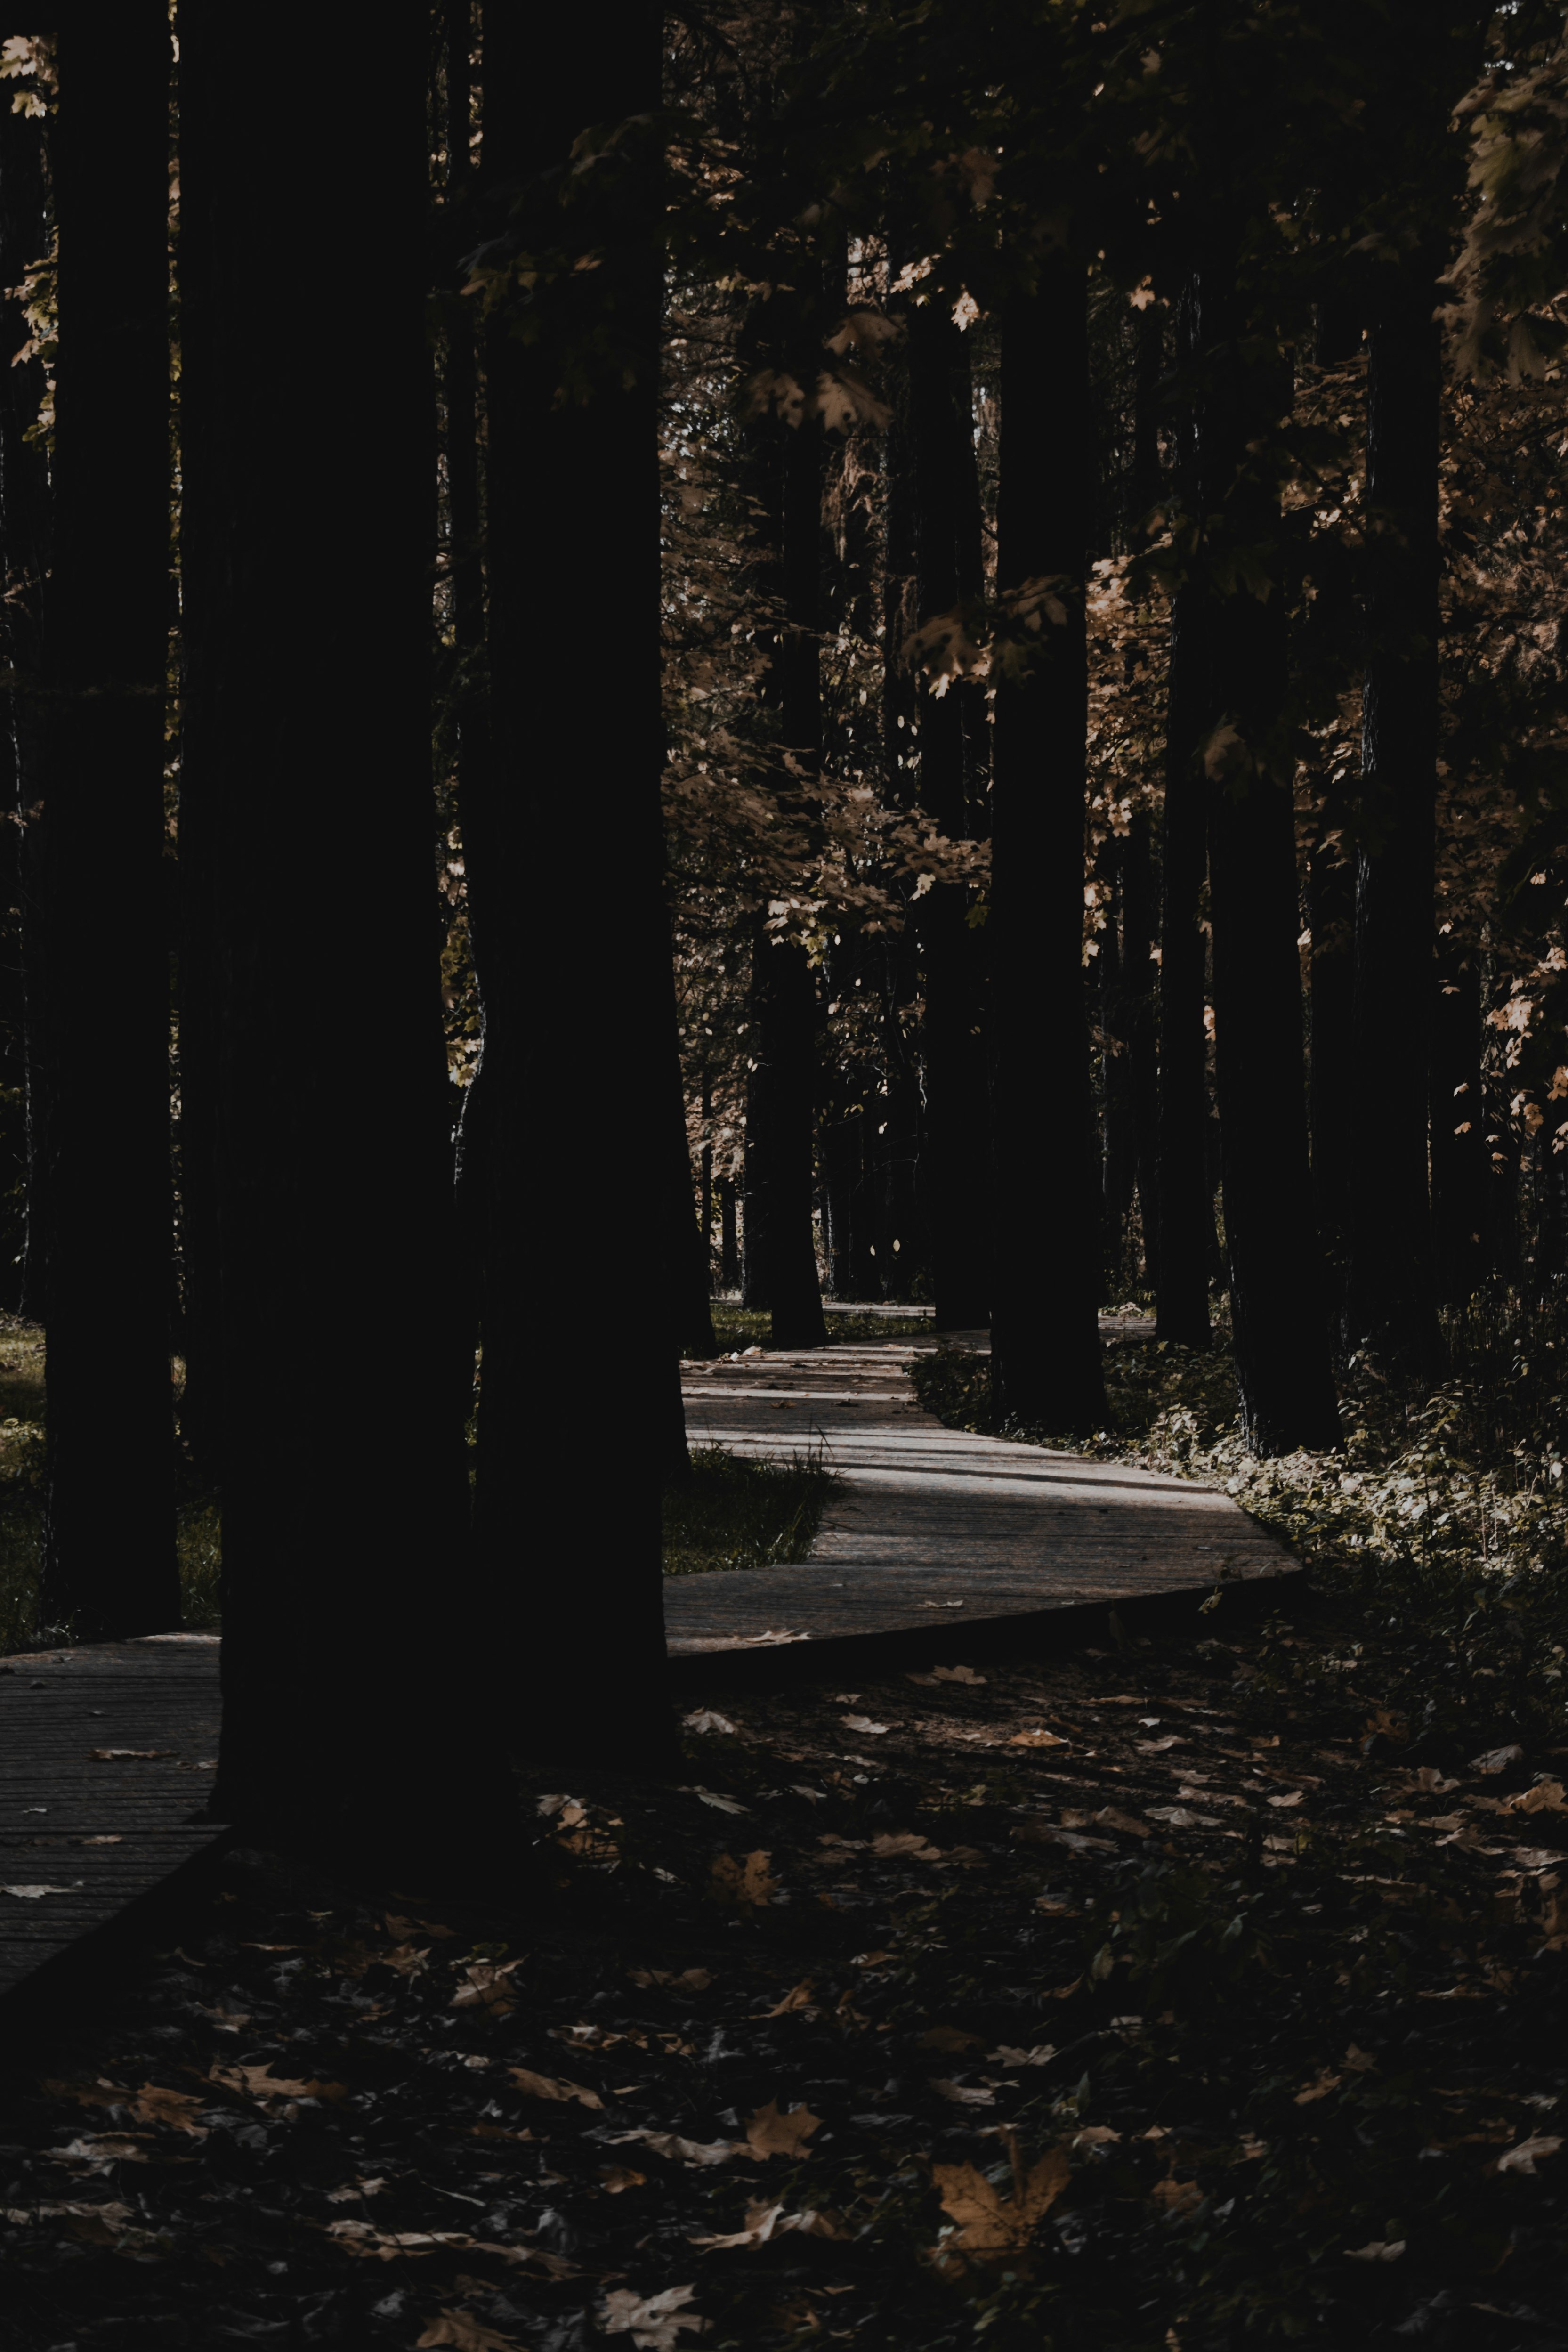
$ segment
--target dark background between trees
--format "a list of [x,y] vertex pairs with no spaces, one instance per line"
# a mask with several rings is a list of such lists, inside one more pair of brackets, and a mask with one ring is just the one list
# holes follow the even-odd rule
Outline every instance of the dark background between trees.
[[1554,196],[1512,176],[1510,122],[1553,121],[1559,10],[1410,5],[883,8],[534,13],[489,5],[317,10],[287,103],[236,12],[131,5],[5,45],[0,252],[16,360],[0,386],[7,790],[3,1025],[5,1304],[49,1334],[43,1622],[100,1637],[175,1621],[174,1490],[193,1470],[222,1491],[225,1813],[278,1839],[419,1819],[434,1838],[491,1747],[658,1761],[664,1728],[658,1490],[684,1468],[676,1358],[713,1349],[712,1289],[737,1292],[782,1347],[823,1343],[822,1297],[931,1301],[938,1328],[993,1328],[992,1411],[1019,1428],[1087,1438],[1105,1421],[1097,1310],[1147,1303],[1171,1348],[1233,1349],[1243,1433],[1259,1455],[1335,1447],[1344,1366],[1441,1380],[1444,1308],[1487,1288],[1542,1297],[1568,1278],[1563,433]]

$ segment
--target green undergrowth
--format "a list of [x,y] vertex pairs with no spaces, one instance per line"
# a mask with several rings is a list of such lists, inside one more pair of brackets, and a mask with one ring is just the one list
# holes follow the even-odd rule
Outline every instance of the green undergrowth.
[[[929,1318],[880,1314],[867,1308],[864,1312],[828,1314],[825,1318],[828,1344],[872,1341],[895,1343],[918,1337],[931,1338]],[[767,1349],[771,1346],[771,1316],[768,1311],[749,1310],[726,1301],[715,1301],[712,1309],[716,1348],[720,1354],[737,1353],[753,1346]]]
[[786,1463],[745,1461],[716,1446],[693,1448],[689,1480],[665,1490],[663,1510],[664,1571],[674,1575],[785,1565],[804,1560],[817,1532],[828,1495],[838,1481],[815,1456],[797,1455]]
[[[1227,1355],[1124,1340],[1104,1349],[1109,1420],[1087,1443],[997,1422],[990,1410],[988,1366],[955,1352],[915,1363],[913,1375],[925,1404],[949,1424],[1071,1449],[1218,1486],[1290,1543],[1311,1571],[1316,1609],[1337,1633],[1339,1657],[1310,1669],[1354,1676],[1367,1638],[1379,1638],[1398,1706],[1412,1734],[1463,1741],[1469,1725],[1505,1718],[1512,1737],[1568,1738],[1568,1415],[1562,1387],[1568,1359],[1568,1299],[1483,1295],[1445,1316],[1446,1374],[1435,1387],[1400,1379],[1362,1356],[1340,1375],[1343,1450],[1261,1461],[1247,1452],[1238,1423],[1235,1382]],[[1281,1656],[1285,1679],[1299,1682],[1308,1664]]]

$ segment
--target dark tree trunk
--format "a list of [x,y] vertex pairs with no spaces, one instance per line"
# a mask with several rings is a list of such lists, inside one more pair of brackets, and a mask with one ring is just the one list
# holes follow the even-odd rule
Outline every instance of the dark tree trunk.
[[[590,340],[610,320],[624,366],[601,367],[584,400],[560,399],[547,352],[497,328],[487,352],[487,522],[493,781],[466,845],[476,968],[485,1005],[486,1083],[491,1085],[476,1532],[499,1655],[545,1665],[512,1721],[517,1744],[538,1755],[648,1768],[671,1752],[662,1611],[660,1483],[677,1453],[678,1373],[664,1316],[625,1312],[625,1269],[659,1269],[667,1250],[666,1186],[626,1181],[640,1154],[668,1166],[675,1011],[663,880],[656,372],[660,267],[649,229],[662,204],[659,162],[633,130],[622,169],[617,208],[597,226],[610,257],[575,279],[565,324]],[[492,189],[523,188],[525,207],[553,206],[559,181],[529,190],[533,174],[561,173],[585,125],[653,113],[661,97],[660,19],[645,0],[612,0],[608,9],[547,19],[499,8],[486,12],[484,86],[486,173]],[[574,1169],[574,1219],[586,1246],[576,1255],[540,1246],[555,1220],[556,1137],[598,1131],[609,1072],[622,1150],[582,1153]],[[603,1479],[591,1401],[610,1329],[619,1328],[618,1373],[649,1405],[620,1445],[615,1479]],[[563,1576],[552,1520],[540,1511],[540,1464],[563,1488],[594,1496],[591,1529]],[[600,630],[560,627],[561,614],[600,612],[612,580],[619,614],[611,694]],[[559,883],[580,861],[584,809],[592,811],[595,887],[589,906]],[[541,1018],[540,975],[570,971],[571,991]],[[538,647],[553,646],[549,682],[539,677]]]
[[[1174,601],[1170,630],[1161,883],[1157,1137],[1158,1234],[1155,1308],[1158,1340],[1206,1349],[1209,1343],[1208,1283],[1214,1247],[1213,1218],[1205,1165],[1208,1114],[1207,1051],[1205,1029],[1206,944],[1201,926],[1207,863],[1206,794],[1199,753],[1208,725],[1213,624],[1207,588],[1197,579],[1181,586]],[[1177,323],[1178,356],[1190,373],[1199,351],[1199,289],[1195,274],[1184,290]],[[1191,420],[1184,420],[1176,479],[1184,499],[1200,512]]]
[[[47,459],[41,445],[26,437],[37,425],[44,388],[44,364],[38,358],[0,369],[0,557],[7,593],[0,606],[0,658],[12,681],[4,699],[5,788],[17,822],[7,827],[6,874],[16,928],[13,934],[19,984],[8,992],[13,1024],[8,1082],[21,1089],[22,1213],[18,1267],[5,1269],[5,1303],[29,1318],[43,1318],[46,1231],[41,1186],[46,1158],[43,1046],[45,962],[38,851],[41,832],[32,816],[45,793],[44,594],[49,562],[51,508]],[[0,289],[16,289],[48,246],[42,121],[7,107],[0,119]],[[4,361],[20,351],[28,334],[18,306],[7,310]]]
[[1108,888],[1108,920],[1098,939],[1099,952],[1093,962],[1093,978],[1100,998],[1101,1074],[1100,1100],[1101,1116],[1100,1157],[1103,1278],[1107,1296],[1120,1296],[1126,1270],[1127,1227],[1136,1182],[1131,1064],[1128,1050],[1128,1010],[1123,959],[1122,927],[1124,903],[1122,844],[1111,844],[1104,862],[1110,872],[1100,887]]
[[69,18],[59,42],[60,96],[50,152],[59,247],[54,545],[45,610],[50,705],[45,824],[47,1296],[47,1446],[42,1616],[89,1638],[142,1633],[178,1622],[180,1600],[174,1545],[170,1313],[172,1286],[170,1102],[170,979],[163,921],[163,732],[169,583],[169,335],[167,286],[167,132],[171,49],[166,12],[148,0],[131,0],[87,28]]
[[[771,936],[760,919],[755,932],[749,1007],[747,1152],[747,1304],[765,1305],[772,1318],[772,1344],[781,1348],[810,1348],[826,1344],[815,1244],[813,1145],[819,1022],[815,982],[805,948]],[[810,781],[819,772],[822,745],[821,665],[823,440],[814,419],[792,428],[779,425],[780,554],[783,624],[773,655],[770,691],[778,701],[781,748],[794,772]]]
[[668,1192],[664,1251],[667,1271],[670,1329],[676,1358],[709,1358],[717,1351],[712,1318],[708,1249],[694,1203],[691,1163],[680,1056],[676,1050],[664,1087],[668,1103]]
[[1135,812],[1123,855],[1123,974],[1136,1190],[1143,1242],[1145,1280],[1152,1289],[1157,1281],[1159,1207],[1157,1173],[1158,1113],[1158,1057],[1155,992],[1156,967],[1152,951],[1155,944],[1156,906],[1149,819],[1145,811]]
[[[224,1724],[215,1810],[266,1842],[437,1856],[479,1830],[500,1775],[472,1701],[465,1511],[461,1433],[445,1368],[443,1289],[451,1262],[450,1164],[437,1107],[444,1076],[432,873],[431,718],[432,387],[424,332],[426,10],[395,0],[377,16],[375,101],[344,109],[329,140],[257,70],[251,17],[197,5],[181,20],[183,487],[187,682],[182,816],[200,820],[204,849],[185,887],[201,894],[216,966],[216,1167],[224,1391]],[[334,330],[346,383],[373,385],[343,433],[324,433],[287,338],[256,334],[255,294],[284,253],[319,253],[325,222],[358,217],[373,188],[377,228],[334,286]],[[362,13],[332,0],[311,17],[311,58],[326,89],[356,88],[365,55]],[[322,953],[329,954],[344,1052],[323,1050],[319,1032]],[[330,1396],[300,1405],[304,1336]],[[299,596],[301,550],[332,595]],[[506,1647],[502,1611],[489,1611],[486,1642]],[[309,813],[311,856],[299,856],[298,811]]]
[[[977,933],[968,921],[968,892],[961,884],[937,884],[915,903],[915,916],[925,979],[925,1096],[921,1173],[925,1216],[931,1232],[936,1327],[962,1330],[986,1325],[989,1311],[988,1099]],[[975,551],[959,544],[966,530],[977,540],[979,517],[965,493],[973,440],[967,346],[942,307],[931,304],[914,310],[909,321],[909,408],[915,489],[916,610],[921,625],[957,605],[961,575],[976,570]],[[945,677],[942,693],[919,698],[918,772],[920,803],[948,839],[971,837],[961,691]]]
[[[1209,749],[1209,859],[1217,1081],[1221,1136],[1224,1211],[1235,1358],[1243,1433],[1259,1455],[1338,1445],[1340,1436],[1312,1197],[1305,1098],[1291,744],[1283,725],[1288,645],[1283,593],[1261,598],[1242,589],[1214,604],[1206,740]],[[1249,361],[1241,351],[1229,272],[1219,263],[1199,278],[1197,323],[1209,375],[1199,410],[1198,480],[1204,515],[1219,516],[1228,546],[1252,550],[1261,562],[1279,561],[1278,491],[1248,458],[1291,402],[1288,374],[1275,362]]]
[[997,1410],[1019,1423],[1085,1433],[1103,1422],[1105,1407],[1098,1329],[1097,1209],[1090,1153],[1092,1107],[1082,967],[1087,673],[1084,592],[1091,480],[1086,279],[1081,266],[1066,257],[1044,260],[1039,289],[1012,299],[1003,317],[1003,392],[998,581],[1002,594],[1051,576],[1058,582],[1062,620],[1040,619],[1040,653],[1027,677],[998,683],[993,754],[992,1034],[996,1206],[991,1381]]
[[1345,1339],[1431,1374],[1441,1354],[1434,1302],[1428,1198],[1428,1088],[1434,981],[1435,792],[1437,741],[1437,488],[1440,353],[1432,268],[1419,251],[1389,274],[1369,336],[1367,454],[1369,512],[1385,525],[1369,536],[1360,852],[1356,869],[1354,1077],[1354,1138],[1351,1169]]
[[1448,1304],[1464,1304],[1484,1280],[1488,1155],[1482,1093],[1480,990],[1478,950],[1440,946],[1431,1061],[1431,1174],[1433,1240],[1438,1296]]
[[737,1289],[740,1281],[740,1261],[737,1231],[736,1186],[732,1177],[721,1177],[718,1181],[720,1228],[720,1286],[727,1291]]

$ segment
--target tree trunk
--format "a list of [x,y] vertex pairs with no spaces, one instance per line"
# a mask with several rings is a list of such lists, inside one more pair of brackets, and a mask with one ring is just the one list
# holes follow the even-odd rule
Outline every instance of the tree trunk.
[[[1340,1436],[1312,1197],[1304,1084],[1291,746],[1282,722],[1287,677],[1287,618],[1281,591],[1261,597],[1242,587],[1214,600],[1204,761],[1209,776],[1209,859],[1217,1073],[1233,1341],[1243,1431],[1251,1451],[1263,1455],[1338,1445]],[[1202,510],[1224,533],[1216,555],[1245,548],[1261,563],[1278,564],[1280,518],[1276,488],[1248,458],[1291,402],[1289,380],[1280,364],[1244,356],[1229,269],[1219,260],[1198,278],[1197,323],[1210,377],[1199,408],[1198,482]]]
[[1097,1213],[1090,1153],[1092,1107],[1082,967],[1087,675],[1084,588],[1090,488],[1086,277],[1069,257],[1049,257],[1036,292],[1011,299],[1003,319],[1003,392],[998,581],[1002,594],[1047,577],[1057,580],[1063,619],[1041,618],[1040,652],[1028,675],[998,682],[993,753],[992,1032],[996,1212],[992,1325],[992,1393],[1000,1414],[1036,1426],[1086,1434],[1105,1419],[1099,1342]]
[[1368,552],[1360,855],[1356,869],[1354,1098],[1354,1117],[1345,1339],[1431,1374],[1441,1356],[1434,1304],[1428,1199],[1428,1098],[1434,977],[1433,889],[1437,724],[1437,489],[1440,354],[1430,262],[1418,252],[1395,272],[1368,335],[1368,505],[1375,523]]
[[1123,918],[1123,969],[1137,1199],[1143,1243],[1145,1283],[1153,1290],[1157,1284],[1159,1218],[1158,1170],[1158,1051],[1155,1010],[1155,929],[1157,913],[1149,819],[1145,811],[1135,812],[1124,852]]
[[[613,205],[602,266],[576,276],[560,316],[590,353],[608,321],[622,365],[597,367],[582,398],[559,398],[549,343],[528,344],[501,319],[486,350],[487,552],[494,783],[468,826],[467,859],[490,1108],[476,1527],[494,1641],[510,1667],[531,1656],[541,1666],[507,1696],[515,1743],[541,1757],[649,1769],[672,1754],[662,1610],[660,1486],[676,1449],[677,1374],[666,1317],[625,1292],[628,1268],[657,1280],[669,1233],[664,1184],[636,1181],[643,1161],[668,1165],[675,997],[662,884],[659,494],[657,441],[660,163],[634,129],[619,162],[621,199],[583,189],[580,201]],[[590,16],[486,11],[484,71],[485,174],[497,197],[523,189],[523,236],[540,207],[552,221],[560,175],[585,125],[656,113],[661,88],[660,17],[643,0],[613,0]],[[596,1397],[608,1333],[617,1332],[616,1377],[646,1408],[629,1419],[607,1480]],[[577,1142],[571,1182],[579,1252],[553,1248],[561,1135]],[[585,1521],[563,1574],[556,1516],[541,1493],[541,1465],[553,1491],[581,1502]],[[585,817],[594,839],[592,896],[585,902],[563,879],[580,868]],[[612,582],[616,616],[612,693],[602,628],[562,617],[603,614]],[[608,1075],[621,1149],[588,1148],[602,1130]],[[570,972],[570,987],[544,1008],[540,988]]]
[[174,1545],[170,1324],[172,1283],[168,944],[163,933],[163,729],[169,591],[169,341],[167,269],[167,128],[171,50],[166,13],[147,0],[131,0],[87,29],[70,18],[58,45],[60,94],[49,160],[59,247],[54,545],[45,610],[50,716],[45,825],[47,1296],[47,1442],[42,1616],[89,1638],[142,1633],[178,1623],[180,1599]]
[[740,1264],[737,1231],[736,1185],[732,1178],[726,1176],[718,1180],[720,1230],[720,1287],[727,1292],[737,1289],[740,1279]]
[[[29,1319],[43,1319],[47,1246],[42,1186],[45,1163],[44,1013],[46,968],[38,852],[41,831],[31,815],[44,797],[47,727],[44,680],[43,612],[52,531],[48,460],[40,443],[26,436],[37,426],[44,391],[44,363],[37,357],[0,373],[0,550],[7,592],[0,609],[0,656],[12,682],[4,700],[5,780],[16,820],[8,846],[8,873],[16,911],[19,985],[16,996],[11,1080],[22,1092],[23,1218],[19,1265],[6,1302]],[[0,289],[18,289],[31,266],[44,257],[48,243],[42,121],[7,108],[0,121]],[[19,352],[28,335],[19,307],[7,312],[7,352]]]
[[[1207,861],[1205,787],[1198,755],[1208,724],[1213,623],[1207,587],[1196,579],[1181,585],[1174,600],[1170,629],[1161,882],[1157,1136],[1158,1232],[1155,1306],[1157,1339],[1199,1349],[1209,1345],[1208,1283],[1215,1233],[1205,1165],[1208,1097],[1205,1025],[1206,949],[1202,922]],[[1177,320],[1178,356],[1190,371],[1199,349],[1197,282],[1194,275],[1184,290]],[[1184,501],[1201,513],[1190,418],[1185,425],[1176,476]]]
[[1431,1066],[1431,1171],[1433,1236],[1438,1297],[1448,1304],[1464,1305],[1484,1280],[1488,1157],[1482,1090],[1480,992],[1478,948],[1465,950],[1440,942]]
[[[425,10],[396,0],[377,17],[375,103],[345,109],[325,142],[309,110],[285,106],[257,64],[250,16],[193,6],[181,22],[183,399],[187,682],[182,817],[199,818],[205,847],[185,887],[202,892],[217,967],[216,1166],[224,1389],[224,1726],[214,1810],[255,1840],[426,1858],[451,1853],[501,1795],[485,1720],[476,1720],[461,1426],[451,1403],[443,1295],[452,1251],[448,1147],[436,1109],[445,1079],[433,897],[430,757],[431,566],[434,542],[431,380],[424,334]],[[334,286],[334,331],[344,387],[367,386],[348,431],[325,433],[287,337],[256,335],[254,295],[285,253],[318,251],[324,220],[355,218],[373,188],[377,228]],[[311,60],[326,89],[355,88],[363,62],[364,18],[343,0],[327,0],[311,19]],[[319,1029],[323,942],[329,943],[343,1051],[330,1050]],[[333,593],[299,597],[301,550]],[[301,1394],[305,1360],[319,1367],[319,1394]],[[299,855],[298,811],[309,812],[311,856]],[[507,1633],[490,1612],[486,1643]]]
[[[989,1311],[988,1105],[977,934],[968,921],[968,891],[959,884],[938,884],[915,902],[915,918],[925,977],[925,1113],[922,1136],[922,1191],[931,1233],[936,1327],[966,1330],[986,1325]],[[956,608],[961,573],[975,570],[974,551],[959,546],[965,530],[978,537],[978,514],[965,496],[966,452],[972,449],[967,354],[963,337],[939,305],[916,308],[909,318],[909,410],[915,494],[916,611],[920,625]],[[970,838],[961,691],[949,677],[940,697],[927,692],[918,701],[917,769],[920,803],[948,839]]]

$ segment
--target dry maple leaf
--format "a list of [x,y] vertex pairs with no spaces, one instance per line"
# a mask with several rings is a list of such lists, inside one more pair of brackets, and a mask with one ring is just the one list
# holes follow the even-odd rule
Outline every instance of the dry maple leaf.
[[793,2232],[829,2238],[842,2238],[846,2233],[835,2216],[811,2209],[788,2214],[782,2201],[770,2205],[756,2201],[748,2206],[745,2225],[740,2231],[714,2236],[696,2236],[689,2242],[706,2251],[745,2248],[762,2244],[782,2234]]
[[225,2066],[214,2063],[209,2070],[207,2079],[245,2095],[266,2102],[298,2100],[304,2098],[336,2101],[348,2095],[346,2084],[312,2078],[303,2081],[273,2076],[269,2061],[267,2064]]
[[1522,1760],[1524,1749],[1519,1744],[1510,1744],[1484,1752],[1469,1760],[1469,1769],[1483,1775],[1491,1776],[1499,1775]]
[[1143,1838],[1152,1834],[1147,1822],[1113,1806],[1106,1806],[1092,1814],[1091,1818],[1096,1825],[1112,1828],[1119,1832]]
[[974,1686],[984,1686],[988,1678],[967,1665],[950,1666],[937,1666],[932,1670],[932,1681],[938,1683],[951,1683]]
[[454,2010],[478,2006],[496,2017],[509,2014],[517,2005],[507,1979],[524,1963],[525,1956],[503,1964],[476,1963],[468,1965],[465,1970],[465,1980],[455,1992],[451,2004]]
[[1162,2208],[1169,2219],[1187,2214],[1203,2201],[1203,2192],[1198,2183],[1193,2180],[1178,2181],[1173,2177],[1167,2177],[1154,2185],[1150,2191],[1151,2200]]
[[153,1760],[172,1758],[178,1753],[174,1750],[120,1748],[105,1748],[89,1750],[89,1760]]
[[763,2017],[770,2018],[803,2011],[812,2006],[814,1988],[811,1979],[803,1979],[792,1988],[769,2011],[760,2013]]
[[884,1859],[904,1856],[924,1860],[936,1860],[942,1851],[931,1843],[922,1832],[880,1833],[871,1841],[871,1850],[874,1855]]
[[628,2289],[615,2289],[603,2297],[601,2326],[606,2334],[629,2333],[641,2352],[676,2352],[678,2330],[704,2331],[708,2323],[698,2315],[680,2309],[695,2293],[695,2285],[669,2289],[645,2299]]
[[812,2114],[805,2104],[789,2110],[780,2110],[775,2099],[755,2112],[746,2126],[746,2139],[754,2157],[762,2161],[774,2155],[799,2155],[806,2140],[819,2128],[822,2119]]
[[206,2128],[194,2120],[203,2104],[196,2096],[152,2084],[145,2084],[136,2095],[132,2112],[141,2122],[164,2124],[199,2138],[207,2137]]
[[724,2140],[708,2143],[695,2142],[675,2134],[640,2127],[609,2135],[607,2145],[642,2144],[659,2156],[693,2166],[706,2167],[727,2162],[752,2152],[746,2143]]
[[514,2066],[507,2070],[511,2079],[526,2095],[559,2102],[575,2101],[590,2108],[601,2108],[602,2101],[599,2093],[564,2078],[554,2078],[526,2068]]
[[738,1860],[726,1852],[714,1858],[710,1873],[710,1890],[714,1899],[726,1906],[750,1912],[768,1904],[776,1892],[778,1883],[769,1871],[770,1853],[759,1849]]
[[714,1710],[699,1710],[683,1719],[683,1727],[697,1734],[717,1733],[725,1735],[737,1735],[738,1727],[736,1723]]
[[520,2339],[494,2331],[465,2310],[443,2310],[417,2339],[418,2352],[427,2352],[427,2347],[448,2347],[455,2352],[514,2352]]
[[1065,1748],[1071,1743],[1043,1727],[1026,1729],[1011,1736],[1005,1743],[1010,1746],[1035,1748]]
[[1507,2151],[1496,2160],[1495,2168],[1499,2173],[1515,2171],[1527,2175],[1534,2175],[1536,2160],[1553,2155],[1563,2147],[1564,2142],[1561,2137],[1533,2135]]
[[102,2171],[120,2162],[147,2162],[151,2159],[139,2143],[141,2136],[110,2134],[79,2137],[50,2152],[53,2160],[88,2166],[91,2170]]
[[976,2105],[987,2105],[994,2103],[995,2093],[991,2089],[960,2084],[954,2081],[946,2079],[934,2079],[930,2086],[940,2095],[955,2104]]
[[610,2165],[600,2168],[599,2178],[601,2186],[607,2193],[614,2195],[645,2184],[647,2177],[643,2172],[623,2165]]
[[896,1727],[887,1723],[880,1723],[863,1716],[846,1716],[842,1721],[842,1727],[860,1735],[878,1736],[888,1733]]
[[1035,2229],[1071,2178],[1067,2150],[1059,2147],[1048,2151],[1025,2171],[1013,2144],[1013,2179],[1011,2194],[1005,2196],[972,2163],[932,2166],[932,2178],[940,2194],[942,2208],[957,2226],[943,2239],[938,2253],[944,2257],[957,2252],[977,2262],[996,2261],[1020,2253],[1029,2244]]

